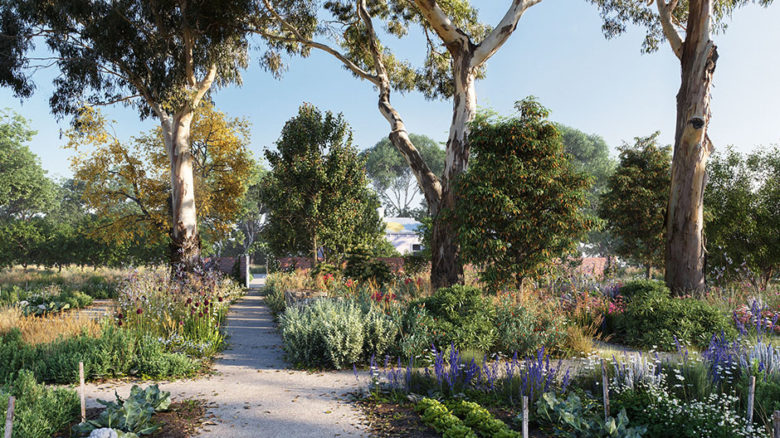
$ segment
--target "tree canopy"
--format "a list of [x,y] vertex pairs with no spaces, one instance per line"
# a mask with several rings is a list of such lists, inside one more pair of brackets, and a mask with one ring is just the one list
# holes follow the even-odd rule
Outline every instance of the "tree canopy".
[[297,115],[286,123],[276,144],[277,151],[267,150],[266,157],[271,169],[262,180],[261,199],[269,212],[263,234],[272,252],[279,256],[309,253],[316,265],[321,248],[326,258],[342,256],[351,248],[364,244],[374,244],[383,238],[384,224],[378,215],[379,199],[369,187],[364,164],[352,142],[352,133],[342,115],[328,111],[323,113],[311,104],[302,104]]
[[[366,159],[366,171],[389,214],[397,216],[413,216],[413,207],[417,194],[423,194],[411,169],[401,154],[388,138],[384,138],[371,147],[360,154]],[[444,169],[445,151],[431,138],[423,135],[409,134],[411,140],[431,169],[436,175],[441,175]]]
[[605,220],[607,229],[619,238],[615,250],[617,254],[635,263],[646,267],[648,275],[651,267],[659,267],[663,265],[664,234],[664,221],[669,190],[670,180],[671,146],[660,147],[657,143],[658,132],[646,137],[637,137],[634,145],[624,144],[620,147],[619,163],[613,175],[609,178],[606,192],[602,195],[598,211],[601,218]]
[[564,151],[564,147],[555,125],[547,120],[548,111],[531,98],[517,103],[519,117],[491,122],[477,122],[471,127],[470,141],[474,157],[468,171],[456,182],[457,194],[461,199],[450,217],[456,226],[463,259],[480,267],[483,280],[495,288],[508,282],[520,283],[522,279],[535,273],[554,259],[563,257],[575,250],[593,221],[583,211],[586,202],[586,191],[590,183],[589,178],[575,170]]

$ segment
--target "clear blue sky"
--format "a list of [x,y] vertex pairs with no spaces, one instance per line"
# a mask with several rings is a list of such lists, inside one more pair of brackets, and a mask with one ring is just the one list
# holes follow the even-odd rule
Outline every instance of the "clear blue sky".
[[[640,52],[643,31],[635,28],[622,37],[607,41],[601,34],[601,20],[595,7],[583,1],[545,0],[524,15],[515,33],[503,48],[489,61],[487,77],[477,85],[479,105],[492,107],[503,113],[512,112],[514,101],[533,94],[552,110],[552,119],[591,133],[600,134],[614,148],[622,142],[660,130],[662,142],[672,143],[675,114],[675,98],[679,85],[679,63],[665,44],[658,53],[644,56]],[[777,52],[780,45],[780,4],[766,9],[750,6],[736,12],[725,35],[715,35],[720,55],[715,76],[710,135],[717,149],[732,144],[744,152],[757,146],[780,142],[780,57]],[[277,139],[284,122],[294,115],[302,102],[310,102],[323,109],[343,112],[353,128],[357,145],[367,148],[388,134],[388,126],[377,110],[375,92],[369,84],[354,78],[331,56],[315,52],[309,59],[292,59],[282,80],[275,80],[254,62],[244,76],[244,86],[217,90],[214,96],[217,107],[231,115],[245,117],[253,123],[251,148],[257,157]],[[57,71],[43,71],[36,75],[38,90],[32,98],[20,103],[7,89],[0,89],[0,108],[11,108],[30,120],[38,133],[30,145],[52,176],[69,176],[68,159],[72,151],[62,150],[61,130],[67,129],[68,120],[56,121],[49,111],[50,81]],[[446,101],[427,101],[417,94],[395,94],[392,101],[405,119],[410,132],[425,134],[439,141],[445,141],[451,118],[451,104]],[[119,107],[104,110],[118,123],[118,133],[123,139],[154,127],[153,119],[141,122],[133,110]],[[480,8],[481,18],[490,23],[497,23],[508,1],[474,1]],[[423,53],[420,39],[410,38],[397,46],[413,61],[421,59]]]

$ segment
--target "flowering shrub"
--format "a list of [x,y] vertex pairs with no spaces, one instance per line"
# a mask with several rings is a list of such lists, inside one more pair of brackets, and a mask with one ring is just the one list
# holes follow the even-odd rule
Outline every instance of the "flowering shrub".
[[497,307],[495,324],[498,332],[496,350],[504,352],[517,352],[521,357],[545,347],[549,350],[556,351],[562,350],[566,337],[566,321],[562,314],[557,314],[548,306],[539,305],[531,306],[526,303],[518,302],[506,295],[500,301]]
[[224,339],[220,329],[226,316],[229,303],[241,295],[243,291],[232,281],[213,271],[192,273],[178,272],[172,276],[168,270],[160,269],[141,273],[135,272],[119,286],[118,311],[115,316],[118,325],[142,333],[157,336],[173,351],[181,351],[198,357],[211,356],[221,348]]

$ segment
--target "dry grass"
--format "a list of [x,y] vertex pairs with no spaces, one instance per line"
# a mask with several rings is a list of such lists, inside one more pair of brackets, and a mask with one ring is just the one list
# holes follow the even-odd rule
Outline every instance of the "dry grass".
[[0,309],[0,334],[4,334],[15,328],[19,328],[25,342],[33,345],[49,343],[61,338],[66,338],[85,333],[95,337],[100,334],[101,326],[100,322],[94,319],[76,312],[69,312],[41,317],[31,316],[24,316],[18,307],[8,307]]
[[64,267],[60,272],[59,270],[36,266],[28,266],[26,269],[21,266],[16,266],[4,269],[0,269],[0,285],[10,286],[15,285],[23,288],[27,285],[32,286],[36,286],[42,284],[57,284],[78,289],[89,281],[94,277],[102,277],[107,281],[113,283],[117,283],[123,278],[127,276],[129,271],[115,268],[80,268],[76,266],[72,266]]

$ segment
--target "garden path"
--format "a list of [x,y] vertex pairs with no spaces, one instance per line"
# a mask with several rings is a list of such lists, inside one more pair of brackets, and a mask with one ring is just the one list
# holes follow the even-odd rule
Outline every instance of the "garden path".
[[[207,419],[197,436],[204,437],[282,437],[286,438],[307,437],[362,436],[368,435],[359,412],[346,400],[345,393],[355,389],[358,385],[352,372],[329,372],[315,373],[288,369],[288,364],[283,360],[280,337],[275,329],[271,313],[264,304],[260,290],[265,278],[256,278],[246,296],[232,306],[228,318],[229,346],[216,361],[213,375],[196,379],[159,383],[162,390],[170,391],[174,400],[202,399],[207,401]],[[112,399],[115,390],[123,397],[128,395],[133,382],[110,382],[87,385],[88,406],[97,406],[96,399]],[[144,386],[150,382],[138,382]]]

